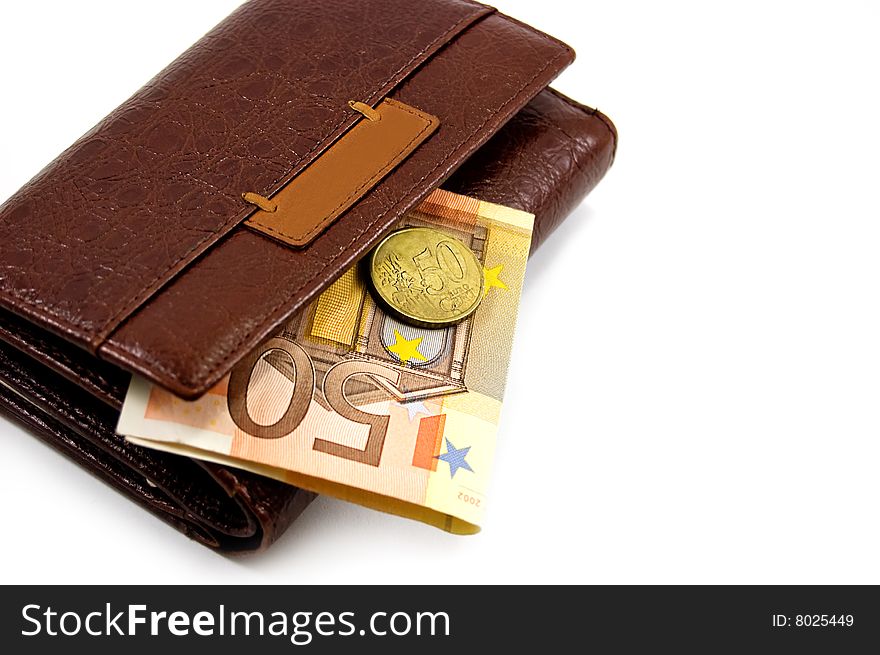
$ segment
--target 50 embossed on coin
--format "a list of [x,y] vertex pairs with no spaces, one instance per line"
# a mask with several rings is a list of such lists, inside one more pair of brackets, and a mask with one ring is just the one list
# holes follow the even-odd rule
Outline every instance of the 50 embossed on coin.
[[483,296],[483,268],[473,252],[458,240],[440,231],[429,228],[415,227],[394,232],[379,244],[369,258],[369,277],[377,298],[388,311],[407,323],[426,328],[443,328],[460,322],[472,314],[479,306]]

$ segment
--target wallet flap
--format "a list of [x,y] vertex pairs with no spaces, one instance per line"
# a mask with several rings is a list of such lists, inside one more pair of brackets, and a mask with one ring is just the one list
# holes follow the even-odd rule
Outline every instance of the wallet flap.
[[[0,209],[0,304],[117,365],[141,374],[183,397],[199,396],[229,371],[231,367],[367,252],[400,218],[443,181],[574,59],[568,47],[487,7],[462,0],[332,2],[252,0],[65,153]],[[270,199],[341,142],[364,117],[348,104],[353,100],[375,108],[385,99],[412,107],[439,121],[439,130],[413,152],[391,157],[366,178],[371,182],[334,216],[318,217],[297,248],[240,225],[259,210],[241,199],[246,191]]]
[[93,351],[142,303],[255,210],[241,199],[245,191],[270,196],[303,170],[363,117],[349,106],[351,99],[373,105],[466,27],[492,9],[462,0],[432,0],[414,3],[407,0],[257,0],[245,4],[52,163],[0,209],[0,303],[45,324]]

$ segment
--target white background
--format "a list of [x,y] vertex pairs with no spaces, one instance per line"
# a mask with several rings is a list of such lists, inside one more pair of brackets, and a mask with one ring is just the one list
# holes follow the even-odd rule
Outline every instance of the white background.
[[[266,555],[231,561],[189,541],[22,431],[2,422],[2,550],[0,578],[3,582],[208,582],[327,583],[331,582],[880,583],[880,415],[880,316],[878,312],[880,136],[878,9],[870,2],[586,2],[497,0],[499,8],[571,43],[580,58],[556,85],[563,91],[610,114],[622,133],[618,161],[604,183],[532,260],[513,357],[488,521],[481,535],[462,538],[322,497]],[[57,154],[235,7],[236,0],[154,0],[149,3],[104,1],[3,3],[0,13],[0,197],[7,197]]]

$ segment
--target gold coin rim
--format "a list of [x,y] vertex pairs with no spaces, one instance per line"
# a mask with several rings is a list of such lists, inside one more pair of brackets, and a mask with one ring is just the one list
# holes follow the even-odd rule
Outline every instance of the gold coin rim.
[[382,293],[375,282],[373,275],[377,255],[381,249],[387,242],[401,234],[416,231],[423,231],[442,235],[447,238],[452,238],[459,242],[472,257],[478,269],[482,271],[482,264],[470,248],[455,237],[435,228],[418,226],[414,226],[396,230],[385,237],[374,247],[369,257],[369,270],[367,276],[375,297],[388,312],[406,324],[428,329],[440,329],[456,325],[464,321],[474,314],[482,303],[485,280],[484,275],[480,274],[480,281],[478,293],[473,305],[467,312],[451,320],[442,320],[434,321],[411,317],[407,315],[393,305]]

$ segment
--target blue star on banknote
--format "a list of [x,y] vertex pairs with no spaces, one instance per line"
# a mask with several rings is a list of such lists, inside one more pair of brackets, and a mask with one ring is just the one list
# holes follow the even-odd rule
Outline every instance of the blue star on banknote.
[[447,462],[450,467],[451,478],[454,478],[459,469],[464,469],[473,473],[473,470],[467,462],[466,458],[471,448],[470,446],[462,449],[457,449],[451,441],[447,438],[446,440],[447,452],[436,456],[437,459]]

